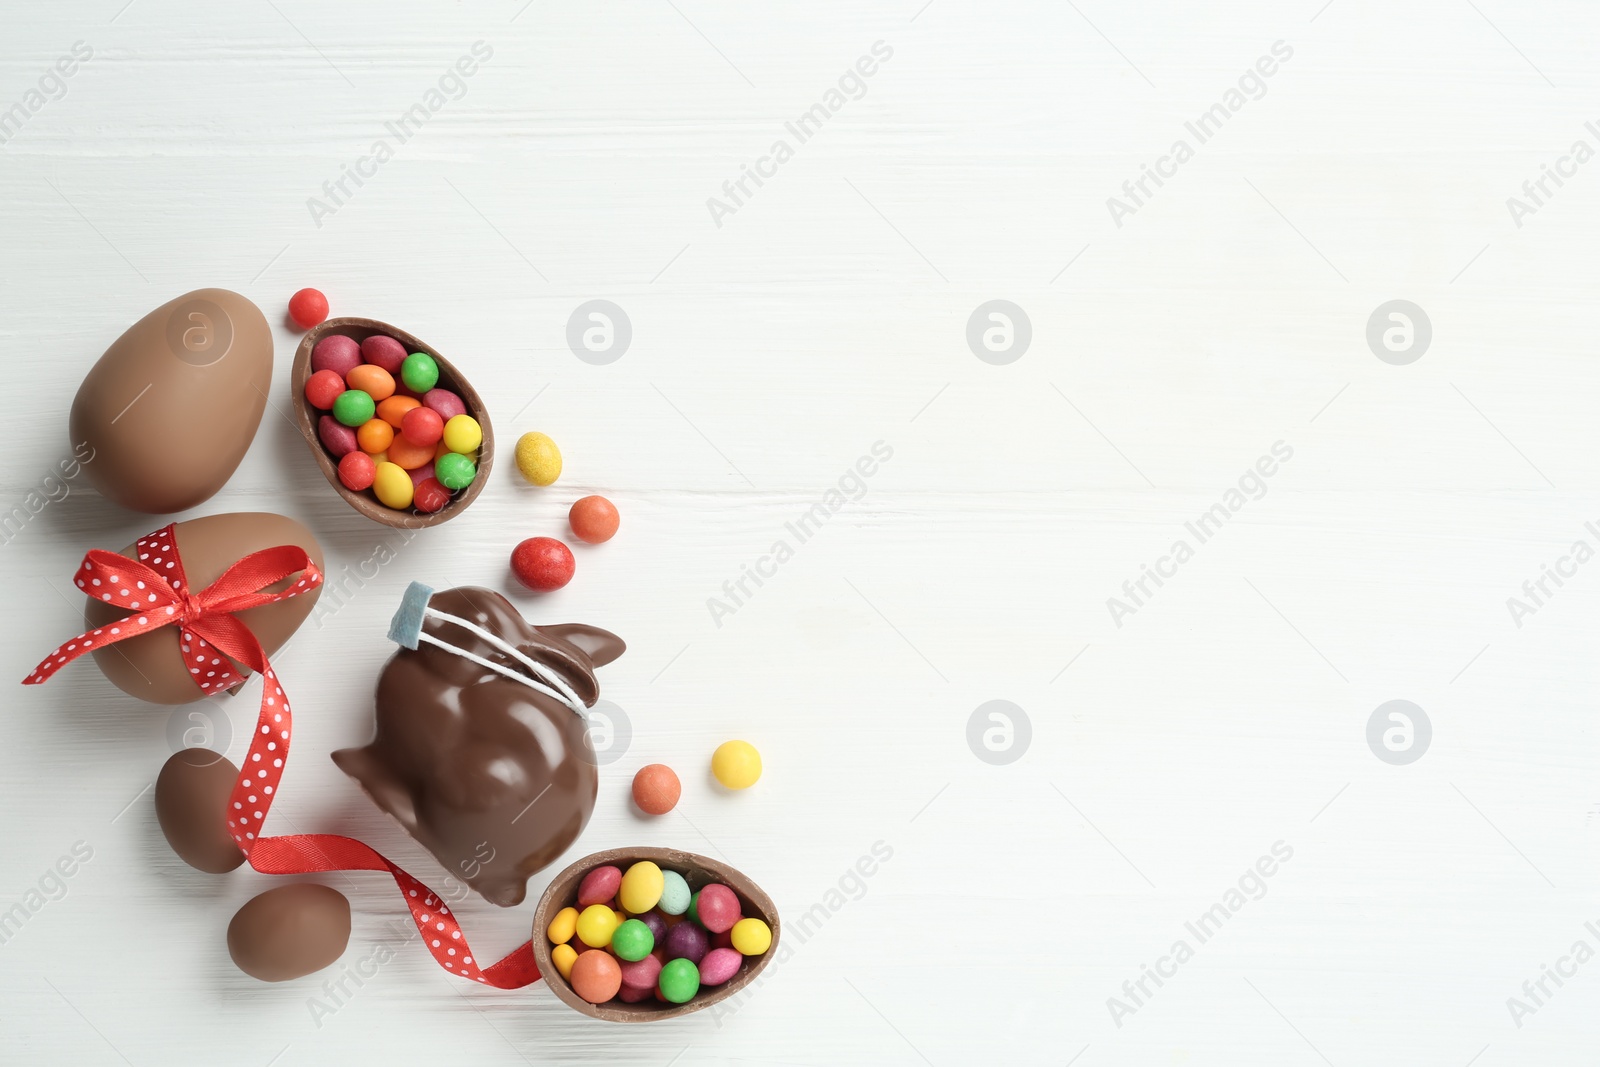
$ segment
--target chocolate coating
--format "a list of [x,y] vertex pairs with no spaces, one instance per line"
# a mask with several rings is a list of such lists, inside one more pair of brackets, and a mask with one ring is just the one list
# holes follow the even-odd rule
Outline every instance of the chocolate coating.
[[155,783],[154,800],[158,822],[166,839],[177,855],[192,867],[208,873],[221,874],[237,868],[245,859],[225,825],[228,798],[239,771],[226,757],[205,748],[186,748],[172,755],[162,768]]
[[136,511],[164,514],[192,508],[212,496],[231,476],[253,440],[270,390],[273,358],[272,334],[263,313],[245,297],[224,289],[200,289],[178,297],[148,313],[123,333],[88,372],[74,399],[69,422],[70,445],[92,447],[94,457],[83,465],[86,476],[107,498]]
[[321,884],[292,884],[267,891],[247,902],[232,918],[226,935],[231,958],[242,971],[260,980],[270,982],[289,981],[312,973],[336,961],[347,947],[351,926],[349,901],[337,891]]
[[[191,588],[204,589],[240,558],[255,551],[284,544],[298,545],[322,570],[324,557],[310,530],[292,519],[269,513],[231,513],[176,523],[177,547]],[[105,677],[125,693],[160,705],[187,704],[204,697],[183,660],[178,626],[168,626],[91,652]],[[255,635],[270,658],[308,617],[321,592],[321,586],[292,598],[236,613]],[[85,621],[90,629],[112,624],[127,614],[124,610],[91,598],[86,602]],[[132,559],[136,549],[131,545],[118,551]],[[286,589],[293,578],[269,588]],[[248,668],[235,664],[235,669],[248,675]]]
[[[401,649],[383,667],[376,689],[376,738],[367,747],[335,751],[332,759],[451,872],[491,902],[508,908],[524,901],[527,878],[559,857],[580,834],[592,813],[597,791],[597,768],[585,745],[586,722],[565,704],[445,650],[423,643],[417,650]],[[463,587],[434,593],[429,606],[470,621],[497,635],[529,657],[558,671],[586,706],[593,706],[599,692],[594,670],[622,654],[624,643],[608,631],[582,625],[532,627],[503,595],[485,588]],[[520,670],[516,661],[494,646],[455,625],[428,618],[424,631],[487,659]]]

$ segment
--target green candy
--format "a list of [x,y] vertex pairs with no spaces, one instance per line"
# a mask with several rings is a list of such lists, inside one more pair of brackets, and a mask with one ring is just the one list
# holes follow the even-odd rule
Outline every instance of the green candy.
[[472,460],[461,454],[452,452],[440,457],[435,464],[435,476],[442,485],[455,491],[464,488],[472,482],[476,474],[476,465]]
[[663,888],[658,907],[664,913],[670,915],[683,915],[690,903],[691,892],[686,881],[678,872],[667,870],[663,872]]
[[700,891],[695,891],[690,898],[687,908],[686,913],[687,918],[693,921],[697,924],[703,925],[698,914],[698,903],[700,896]]
[[335,420],[348,427],[358,428],[373,418],[375,414],[375,404],[370,394],[361,390],[348,389],[335,399],[332,411]]
[[697,966],[685,957],[669,961],[663,966],[658,977],[658,989],[667,1001],[677,1004],[686,1003],[694,997],[700,987],[700,978]]
[[613,934],[611,946],[617,957],[625,961],[634,962],[641,960],[654,949],[654,935],[648,926],[638,919],[628,919],[620,925]]
[[401,364],[401,377],[406,386],[416,392],[425,392],[435,387],[439,377],[439,369],[435,360],[429,354],[417,352],[407,356]]

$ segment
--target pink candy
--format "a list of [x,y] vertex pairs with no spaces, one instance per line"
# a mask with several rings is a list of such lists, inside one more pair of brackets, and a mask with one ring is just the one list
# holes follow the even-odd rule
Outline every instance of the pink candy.
[[397,377],[407,353],[404,347],[400,342],[389,336],[374,334],[361,342],[360,353],[366,362],[380,367]]
[[580,883],[578,894],[578,905],[579,909],[595,904],[606,904],[615,897],[621,885],[622,873],[618,867],[609,865],[599,867],[589,872]]
[[737,897],[726,885],[712,884],[703,888],[699,895],[696,911],[704,928],[714,934],[730,930],[742,916],[742,909]]
[[653,954],[649,954],[637,962],[620,962],[623,987],[634,987],[653,991],[663,965],[662,961]]
[[318,424],[318,435],[323,444],[337,459],[359,449],[355,430],[340,423],[329,415],[322,415]]
[[362,363],[362,347],[352,338],[338,334],[329,334],[318,341],[313,349],[311,357],[311,367],[314,372],[324,370],[334,370],[342,379],[353,369]]
[[424,406],[436,411],[446,423],[454,416],[467,413],[463,400],[455,393],[441,388],[435,388],[425,393],[421,399]]
[[421,467],[414,469],[408,471],[414,487],[435,476],[435,464],[431,461]]
[[743,957],[738,951],[731,948],[715,948],[702,959],[699,965],[700,982],[702,986],[714,986],[722,984],[731,979],[739,970]]

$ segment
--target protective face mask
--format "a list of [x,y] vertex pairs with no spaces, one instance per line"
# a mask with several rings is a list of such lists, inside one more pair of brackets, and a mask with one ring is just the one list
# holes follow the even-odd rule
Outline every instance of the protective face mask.
[[[432,588],[413,581],[404,595],[401,606],[393,618],[388,633],[389,639],[406,648],[416,650],[422,642],[443,649],[564,703],[582,718],[586,717],[586,706],[557,671],[536,661],[491,632],[465,619],[430,607],[428,603],[434,592]],[[423,626],[427,617],[457,626],[498,648],[528,670],[527,674],[459,647],[424,631]]]

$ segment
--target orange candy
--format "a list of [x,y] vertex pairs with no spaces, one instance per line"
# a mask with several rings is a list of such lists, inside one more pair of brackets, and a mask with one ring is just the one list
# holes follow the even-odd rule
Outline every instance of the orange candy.
[[407,470],[413,470],[424,466],[433,460],[435,450],[432,445],[417,445],[402,434],[393,435],[392,443],[388,447],[389,461]]
[[412,397],[396,395],[392,395],[378,403],[376,409],[376,416],[386,422],[397,430],[401,428],[404,416],[409,410],[421,406],[420,401]]
[[573,504],[569,513],[569,522],[574,533],[580,540],[592,544],[598,544],[609,540],[618,530],[620,519],[617,509],[608,499],[597,495],[591,495],[580,499]]
[[661,764],[651,764],[640,769],[633,778],[632,793],[635,804],[645,813],[651,815],[664,815],[674,808],[681,795],[681,784],[676,774],[671,768]]
[[389,448],[396,435],[394,429],[390,424],[379,418],[374,418],[363,424],[356,432],[358,445],[361,451],[370,454],[382,453]]
[[573,963],[570,978],[572,989],[585,1001],[595,1004],[607,1002],[616,996],[621,987],[621,974],[619,962],[608,953],[600,950],[591,950],[581,953]]
[[346,381],[351,389],[358,389],[368,393],[375,402],[381,402],[393,396],[395,392],[395,382],[393,376],[381,367],[369,364],[361,364],[350,370],[346,376]]

